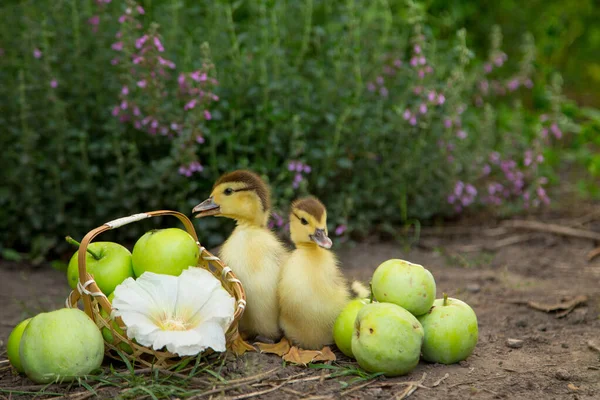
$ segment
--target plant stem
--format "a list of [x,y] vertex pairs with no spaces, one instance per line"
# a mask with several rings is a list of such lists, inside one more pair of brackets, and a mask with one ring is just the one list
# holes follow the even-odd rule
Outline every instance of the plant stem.
[[447,293],[443,293],[443,306],[447,306],[448,304],[448,297]]
[[[68,243],[78,247],[80,246],[80,243],[73,239],[72,237],[68,236],[65,238]],[[94,252],[88,247],[87,249],[86,249],[89,254],[92,255],[95,260],[100,260],[101,258],[98,254]]]
[[370,303],[373,303],[374,296],[372,286],[372,282],[369,283],[370,290],[371,294],[370,292]]

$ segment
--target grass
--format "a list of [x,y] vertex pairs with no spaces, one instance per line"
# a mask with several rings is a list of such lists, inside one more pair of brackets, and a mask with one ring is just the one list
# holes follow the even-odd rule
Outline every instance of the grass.
[[[289,365],[280,365],[274,358],[270,364],[263,355],[257,360],[262,370],[252,375],[246,375],[250,367],[246,364],[236,367],[236,362],[233,356],[225,354],[216,354],[206,357],[199,357],[174,365],[168,369],[148,368],[137,368],[124,358],[123,362],[115,362],[96,371],[91,375],[69,383],[55,383],[44,385],[27,385],[27,380],[23,379],[22,386],[2,387],[3,375],[0,371],[0,395],[6,395],[11,398],[18,398],[22,396],[61,399],[83,400],[92,397],[123,399],[160,399],[177,398],[196,399],[209,398],[213,396],[226,395],[239,400],[258,396],[279,390],[291,394],[307,395],[306,391],[315,390],[314,382],[319,382],[318,395],[326,394],[335,397],[340,391],[358,389],[357,385],[366,383],[380,377],[380,373],[368,373],[358,367],[356,363],[340,361],[330,364],[309,364],[307,368],[300,369]],[[338,385],[325,384],[325,381],[336,381]],[[3,373],[11,374],[9,368]]]

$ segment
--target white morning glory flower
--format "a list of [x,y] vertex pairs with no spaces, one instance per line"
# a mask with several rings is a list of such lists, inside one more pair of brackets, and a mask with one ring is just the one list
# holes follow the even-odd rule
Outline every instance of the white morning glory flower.
[[142,345],[158,350],[166,346],[167,350],[180,356],[195,355],[210,347],[215,351],[222,352],[226,350],[225,333],[233,320],[235,299],[223,288],[220,281],[210,272],[201,268],[190,267],[177,276],[145,272],[136,280],[128,278],[115,288],[113,304],[113,317],[121,317],[127,329],[127,336]]

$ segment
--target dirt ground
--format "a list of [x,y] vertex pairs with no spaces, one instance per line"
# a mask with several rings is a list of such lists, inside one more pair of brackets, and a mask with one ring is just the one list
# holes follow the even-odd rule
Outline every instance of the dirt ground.
[[[282,366],[282,361],[273,355],[247,354],[237,359],[231,355],[221,372],[229,379],[255,375],[267,371],[263,379],[255,379],[231,389],[206,394],[237,399],[248,398],[280,399],[293,398],[324,398],[377,399],[400,398],[408,386],[399,383],[424,379],[421,386],[409,396],[414,399],[600,399],[600,353],[589,346],[590,341],[600,347],[600,257],[589,263],[585,255],[598,244],[586,239],[568,238],[551,234],[498,229],[493,226],[466,226],[462,224],[441,233],[424,232],[420,245],[408,252],[400,245],[392,243],[364,243],[338,251],[346,276],[368,281],[375,268],[389,258],[401,258],[425,265],[435,276],[439,298],[445,292],[470,304],[478,315],[479,341],[474,353],[463,363],[447,366],[423,362],[408,376],[393,378],[379,377],[369,381],[350,382],[350,378],[331,378],[329,370]],[[31,386],[31,381],[13,375],[6,360],[5,342],[13,326],[25,317],[62,306],[69,291],[64,275],[49,268],[33,269],[24,266],[0,265],[0,366],[0,399],[12,396],[7,390]],[[587,301],[563,317],[531,308],[524,302],[533,301],[551,305],[578,295],[587,295]],[[583,221],[581,214],[544,221],[575,225],[600,232],[600,222]],[[356,365],[336,350],[337,366]],[[507,339],[523,340],[522,347],[514,348],[507,345]],[[100,393],[102,397],[115,397],[115,392]]]

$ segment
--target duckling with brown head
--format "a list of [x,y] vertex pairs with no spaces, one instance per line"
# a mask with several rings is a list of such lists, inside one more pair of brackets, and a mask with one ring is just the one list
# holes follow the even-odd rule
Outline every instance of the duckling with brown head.
[[[283,266],[278,292],[280,307],[280,324],[285,336],[295,347],[283,358],[289,361],[303,364],[311,360],[319,360],[336,359],[332,352],[325,346],[333,343],[333,323],[351,297],[349,285],[339,268],[337,257],[330,249],[333,243],[328,236],[326,207],[315,197],[305,197],[294,202],[291,207],[290,218],[290,230],[291,238],[296,247]],[[314,359],[315,350],[323,349]]]
[[277,291],[281,267],[287,255],[287,250],[277,237],[266,227],[270,212],[270,190],[266,183],[255,173],[244,170],[239,170],[224,175],[217,180],[209,198],[195,207],[193,211],[198,218],[212,215],[234,219],[238,224],[219,252],[220,259],[237,275],[245,289],[247,300],[247,305],[239,325],[240,332],[246,339],[258,335],[271,339],[278,339],[282,335],[278,324],[279,310]]

